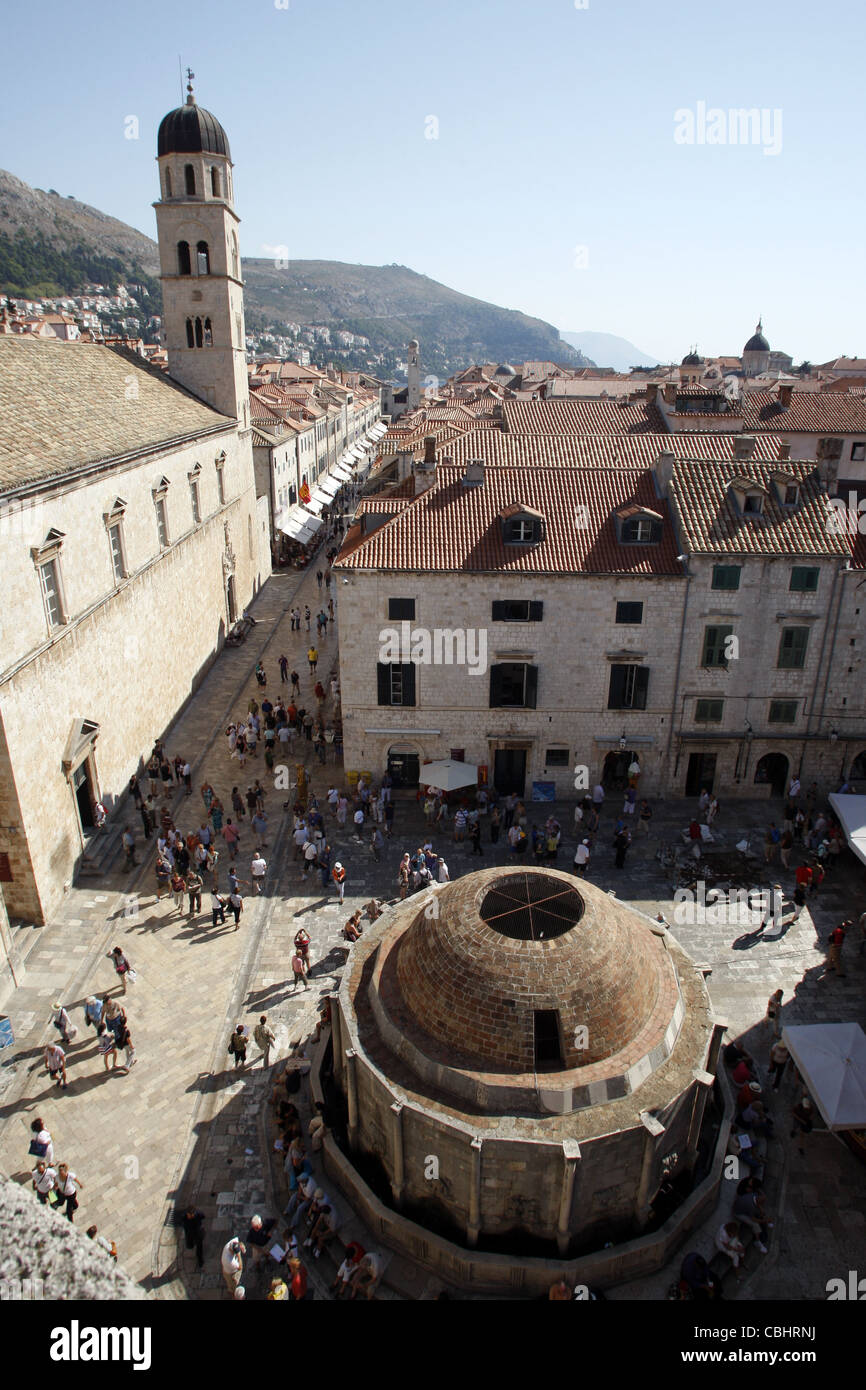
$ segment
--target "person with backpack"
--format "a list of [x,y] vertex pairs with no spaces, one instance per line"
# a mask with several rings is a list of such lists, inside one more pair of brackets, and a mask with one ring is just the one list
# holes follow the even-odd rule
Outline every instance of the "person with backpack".
[[77,1036],[78,1028],[71,1022],[67,1009],[59,1002],[55,1001],[52,1006],[53,1012],[52,1023],[61,1035],[64,1047],[68,1047],[69,1043]]
[[132,970],[130,963],[120,947],[116,946],[108,953],[108,958],[112,960],[116,974],[121,986],[121,992],[124,996],[127,992],[127,980]]
[[342,904],[344,900],[346,873],[342,865],[338,860],[335,864],[331,874],[332,879],[337,889],[339,897],[339,902]]

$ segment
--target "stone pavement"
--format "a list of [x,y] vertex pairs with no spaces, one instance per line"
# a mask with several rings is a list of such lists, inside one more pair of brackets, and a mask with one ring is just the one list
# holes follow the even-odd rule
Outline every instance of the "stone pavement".
[[[253,1211],[276,1215],[284,1201],[273,1162],[260,1063],[234,1075],[225,1047],[235,1021],[253,1025],[263,1011],[279,1035],[274,1061],[314,1027],[320,998],[333,990],[347,951],[340,932],[348,915],[371,897],[393,898],[398,860],[427,836],[415,797],[397,797],[394,834],[379,863],[326,813],[331,847],[348,871],[345,906],[315,878],[301,880],[282,803],[291,793],[267,791],[269,876],[263,898],[248,898],[240,926],[211,927],[207,910],[192,924],[168,899],[155,903],[152,846],[131,875],[114,863],[104,879],[75,886],[59,919],[39,932],[22,985],[5,1006],[15,1026],[16,1045],[0,1064],[0,1170],[26,1181],[30,1119],[40,1113],[54,1135],[58,1158],[66,1158],[84,1180],[78,1224],[94,1222],[118,1243],[122,1264],[138,1283],[167,1297],[223,1298],[217,1254],[230,1235],[243,1235]],[[766,1043],[758,1041],[767,998],[778,985],[785,990],[784,1022],[865,1018],[866,957],[846,945],[847,979],[820,979],[826,934],[840,915],[858,915],[865,907],[862,868],[848,854],[808,911],[776,940],[754,938],[745,928],[674,923],[671,880],[654,857],[660,840],[671,841],[690,819],[691,805],[659,801],[648,841],[635,840],[623,871],[614,866],[608,826],[618,806],[610,797],[588,876],[653,917],[662,911],[684,945],[707,971],[714,1007],[765,1063]],[[306,573],[274,575],[251,610],[260,621],[243,647],[224,651],[165,738],[168,753],[183,752],[193,763],[193,797],[176,801],[175,820],[185,831],[201,821],[200,785],[207,777],[228,807],[231,785],[245,786],[266,771],[261,755],[241,770],[228,756],[224,732],[230,713],[241,714],[257,690],[252,671],[260,656],[269,675],[269,694],[279,687],[277,659],[283,649],[300,674],[303,702],[313,708],[306,654],[311,634],[289,632],[288,606],[308,602],[314,614],[321,605],[314,567]],[[833,1136],[814,1135],[804,1158],[792,1152],[784,1122],[777,1170],[780,1212],[771,1253],[753,1277],[756,1297],[822,1297],[824,1279],[847,1271],[866,1210],[866,1171]],[[127,951],[140,976],[125,1000],[139,1060],[130,1073],[106,1074],[82,1023],[80,1006],[86,994],[112,986],[113,974],[104,954],[116,943]],[[53,1033],[47,1018],[53,998],[74,1005],[79,1034],[70,1051],[70,1087],[65,1094],[50,1090],[40,1069],[41,1046]],[[172,1221],[174,1202],[191,1198],[208,1216],[205,1270],[200,1275],[178,1246]],[[764,826],[777,809],[765,803],[727,802],[719,833],[726,847]],[[483,859],[441,834],[433,836],[454,877],[480,867],[513,862],[507,847],[490,845],[485,827]],[[292,937],[302,923],[311,935],[314,966],[309,990],[295,991],[287,976]],[[309,743],[298,739],[295,761],[303,761],[321,806],[332,775],[340,784],[343,770],[332,763],[320,768]],[[819,1253],[807,1245],[815,1224],[809,1200],[826,1192],[827,1182],[844,1206],[836,1221],[819,1221]],[[570,867],[575,842],[570,805],[527,807],[532,821],[556,812],[565,829],[559,867]],[[661,1297],[672,1276],[668,1272],[613,1293],[615,1297]],[[395,1261],[393,1272],[409,1297],[423,1297],[430,1280]],[[744,879],[766,887],[777,877],[790,892],[794,875],[755,862]],[[323,685],[337,657],[336,633],[318,644]],[[239,876],[246,879],[253,836],[244,830]],[[227,855],[223,847],[219,882],[226,884]]]

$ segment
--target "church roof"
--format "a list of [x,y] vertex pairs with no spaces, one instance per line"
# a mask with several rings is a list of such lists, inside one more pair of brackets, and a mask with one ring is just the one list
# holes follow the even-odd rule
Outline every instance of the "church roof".
[[0,492],[95,464],[225,428],[234,423],[184,390],[167,375],[130,352],[87,343],[0,336]]
[[188,101],[185,105],[168,112],[160,124],[158,132],[158,156],[176,153],[214,153],[231,160],[228,139],[220,122],[209,112],[192,101]]

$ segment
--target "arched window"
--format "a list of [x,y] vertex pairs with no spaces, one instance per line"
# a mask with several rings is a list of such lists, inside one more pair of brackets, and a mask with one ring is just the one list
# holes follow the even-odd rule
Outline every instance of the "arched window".
[[191,318],[187,318],[186,323],[187,346],[192,349],[195,345],[194,340],[194,333],[193,322]]
[[177,245],[178,265],[178,273],[181,275],[191,275],[191,266],[190,247],[188,242],[184,241],[180,241]]
[[210,275],[210,265],[208,244],[204,241],[199,241],[196,248],[197,258],[197,274],[202,275]]
[[195,346],[200,349],[203,345],[203,327],[201,318],[197,317],[195,321]]
[[232,231],[231,238],[232,273],[235,279],[240,279],[238,250],[238,246],[236,234]]
[[167,199],[172,197],[172,183],[170,170],[166,167],[165,174],[165,191]]
[[195,196],[196,192],[195,171],[193,165],[187,164],[185,167],[185,184],[186,194],[190,196]]
[[211,171],[211,177],[212,193],[214,197],[220,197],[221,193],[219,171],[216,166],[212,166]]
[[204,346],[209,347],[213,346],[213,339],[211,319],[207,317],[204,322]]

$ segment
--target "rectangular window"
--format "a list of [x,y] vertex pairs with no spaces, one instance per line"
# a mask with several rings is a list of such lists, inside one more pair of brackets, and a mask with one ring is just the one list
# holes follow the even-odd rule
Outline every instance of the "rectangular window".
[[866,461],[866,442],[853,442],[851,450],[851,461]]
[[739,589],[741,572],[741,566],[735,565],[714,565],[711,586],[713,590],[735,591]]
[[118,522],[108,527],[112,566],[115,582],[119,584],[126,576],[126,568],[124,558],[120,523]]
[[169,543],[167,521],[166,502],[164,497],[158,497],[154,499],[155,503],[158,537],[158,542],[160,549],[164,549],[168,547]]
[[189,484],[190,488],[191,503],[193,520],[194,524],[199,524],[201,520],[199,489],[199,484],[197,479],[191,479]]
[[646,709],[647,703],[649,668],[632,664],[616,664],[611,667],[608,709]]
[[490,667],[490,708],[510,707],[517,708],[535,708],[537,701],[537,667],[522,663],[500,663]]
[[524,543],[533,542],[535,535],[535,523],[531,520],[509,520],[505,529],[505,543]]
[[543,615],[543,601],[515,600],[493,601],[492,606],[492,621],[517,622],[542,621]]
[[38,566],[44,604],[49,627],[53,629],[63,624],[63,610],[60,589],[59,562],[55,559],[51,559]]
[[695,713],[695,723],[713,723],[717,724],[722,722],[724,701],[720,699],[697,699]]
[[768,718],[768,723],[793,724],[797,720],[798,702],[793,700],[774,700],[770,702]]
[[217,473],[218,500],[220,506],[225,506],[225,485],[224,472],[223,468],[218,468]]
[[618,601],[616,605],[616,624],[642,624],[643,602]]
[[815,593],[818,589],[819,575],[819,567],[794,566],[791,572],[790,591]]
[[416,615],[416,600],[412,598],[388,598],[388,617],[392,620],[414,620]]
[[725,653],[727,640],[733,633],[733,627],[729,625],[715,625],[705,627],[702,667],[727,667],[728,661]]
[[805,627],[783,628],[779,649],[778,664],[779,669],[800,669],[804,668],[809,635],[809,629]]
[[545,759],[546,766],[551,767],[560,767],[569,765],[569,749],[565,748],[551,748],[546,750]]
[[416,690],[415,667],[414,663],[378,663],[377,668],[378,702],[379,706],[393,706],[414,707],[416,702]]

